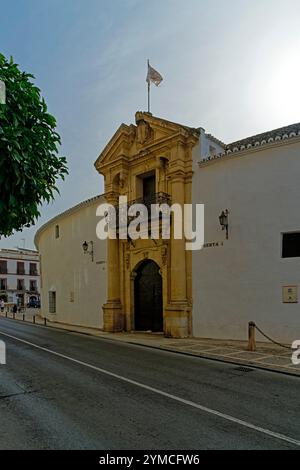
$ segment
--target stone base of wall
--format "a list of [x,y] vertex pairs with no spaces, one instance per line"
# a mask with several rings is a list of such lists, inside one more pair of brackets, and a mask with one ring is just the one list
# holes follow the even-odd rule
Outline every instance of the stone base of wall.
[[102,306],[103,310],[104,331],[109,332],[119,332],[124,330],[125,323],[125,319],[124,315],[122,311],[122,305],[118,300],[113,302],[108,302]]
[[189,325],[190,312],[191,308],[185,303],[172,303],[165,308],[164,325],[164,332],[166,337],[181,338],[185,338],[190,336]]

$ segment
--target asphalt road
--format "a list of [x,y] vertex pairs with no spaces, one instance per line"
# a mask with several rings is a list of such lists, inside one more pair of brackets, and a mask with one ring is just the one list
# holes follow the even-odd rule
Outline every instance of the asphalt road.
[[7,350],[7,365],[0,365],[0,449],[236,449],[300,449],[300,378],[260,370],[240,371],[236,366],[127,344],[18,322],[0,317],[0,340],[5,341]]

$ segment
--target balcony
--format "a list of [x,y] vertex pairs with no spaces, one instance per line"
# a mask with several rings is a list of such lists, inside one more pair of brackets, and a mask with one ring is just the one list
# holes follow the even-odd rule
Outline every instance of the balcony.
[[29,271],[30,276],[38,276],[38,272],[37,269],[30,269],[30,273]]
[[25,269],[23,268],[17,268],[17,275],[25,275]]
[[171,204],[171,196],[166,193],[159,192],[154,194],[147,198],[142,197],[129,202],[126,204],[115,206],[116,220],[116,228],[119,229],[120,227],[128,225],[134,217],[128,216],[128,209],[132,206],[136,204],[143,204],[146,208],[148,212],[148,223],[151,219],[151,205],[158,205],[167,204],[169,207]]

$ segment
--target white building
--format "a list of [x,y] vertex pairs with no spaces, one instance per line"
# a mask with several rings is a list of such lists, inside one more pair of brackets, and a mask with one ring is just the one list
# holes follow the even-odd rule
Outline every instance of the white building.
[[[103,328],[103,322],[102,305],[105,299],[107,284],[106,280],[107,274],[106,264],[107,252],[107,243],[96,238],[96,208],[105,201],[101,195],[83,202],[57,216],[41,227],[36,234],[35,241],[39,249],[42,271],[41,306],[41,314],[51,321],[95,328]],[[82,249],[85,241],[88,245],[87,252]]]
[[16,304],[19,306],[26,306],[30,299],[39,300],[40,296],[40,268],[39,255],[37,251],[24,249],[0,249],[0,299],[2,299],[9,304]]
[[[156,309],[160,319],[161,331],[170,336],[169,324],[173,328],[174,336],[190,336],[212,338],[246,340],[249,321],[253,321],[270,336],[277,340],[289,343],[300,338],[300,312],[298,293],[300,282],[300,123],[281,128],[226,145],[200,128],[190,128],[157,118],[148,113],[136,113],[136,125],[122,125],[105,148],[104,153],[111,154],[103,166],[108,179],[112,176],[104,197],[99,196],[78,205],[53,219],[38,230],[35,241],[43,262],[42,314],[51,320],[105,329],[109,331],[142,329],[137,320],[149,316],[148,330],[158,331],[152,320],[154,305],[151,292],[156,292]],[[180,253],[182,264],[173,263],[178,257],[177,245],[166,242],[163,246],[148,240],[116,242],[112,249],[108,246],[110,242],[96,239],[96,207],[107,198],[117,199],[118,194],[129,194],[130,200],[135,200],[143,182],[143,188],[150,177],[153,181],[154,193],[172,195],[172,203],[180,196],[184,203],[205,204],[205,247],[198,251]],[[151,272],[157,281],[155,288],[148,289],[150,278],[142,285],[142,271],[154,265]],[[221,228],[219,216],[228,210],[228,239]],[[174,303],[170,315],[170,302],[177,298],[180,290],[181,299]],[[83,252],[82,247],[86,240],[90,255]],[[116,304],[116,316],[110,314]],[[174,173],[174,167],[180,163],[181,167]],[[176,139],[182,139],[177,146]]]
[[[201,131],[199,146],[194,149],[193,160],[193,203],[205,203],[205,248],[193,253],[193,336],[229,339],[246,339],[248,321],[254,321],[269,335],[279,340],[288,342],[300,338],[300,307],[298,301],[298,291],[300,284],[300,123],[289,126],[225,145]],[[229,212],[228,221],[228,238],[220,229],[219,216],[226,208]]]

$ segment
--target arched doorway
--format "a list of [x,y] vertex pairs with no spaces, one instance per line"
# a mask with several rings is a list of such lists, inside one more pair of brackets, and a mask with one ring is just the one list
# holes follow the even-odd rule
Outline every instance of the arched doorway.
[[135,329],[139,331],[144,331],[163,332],[163,313],[162,290],[162,278],[159,271],[159,267],[153,260],[146,260],[140,265],[136,271],[136,276],[134,282],[134,302],[135,324]]

